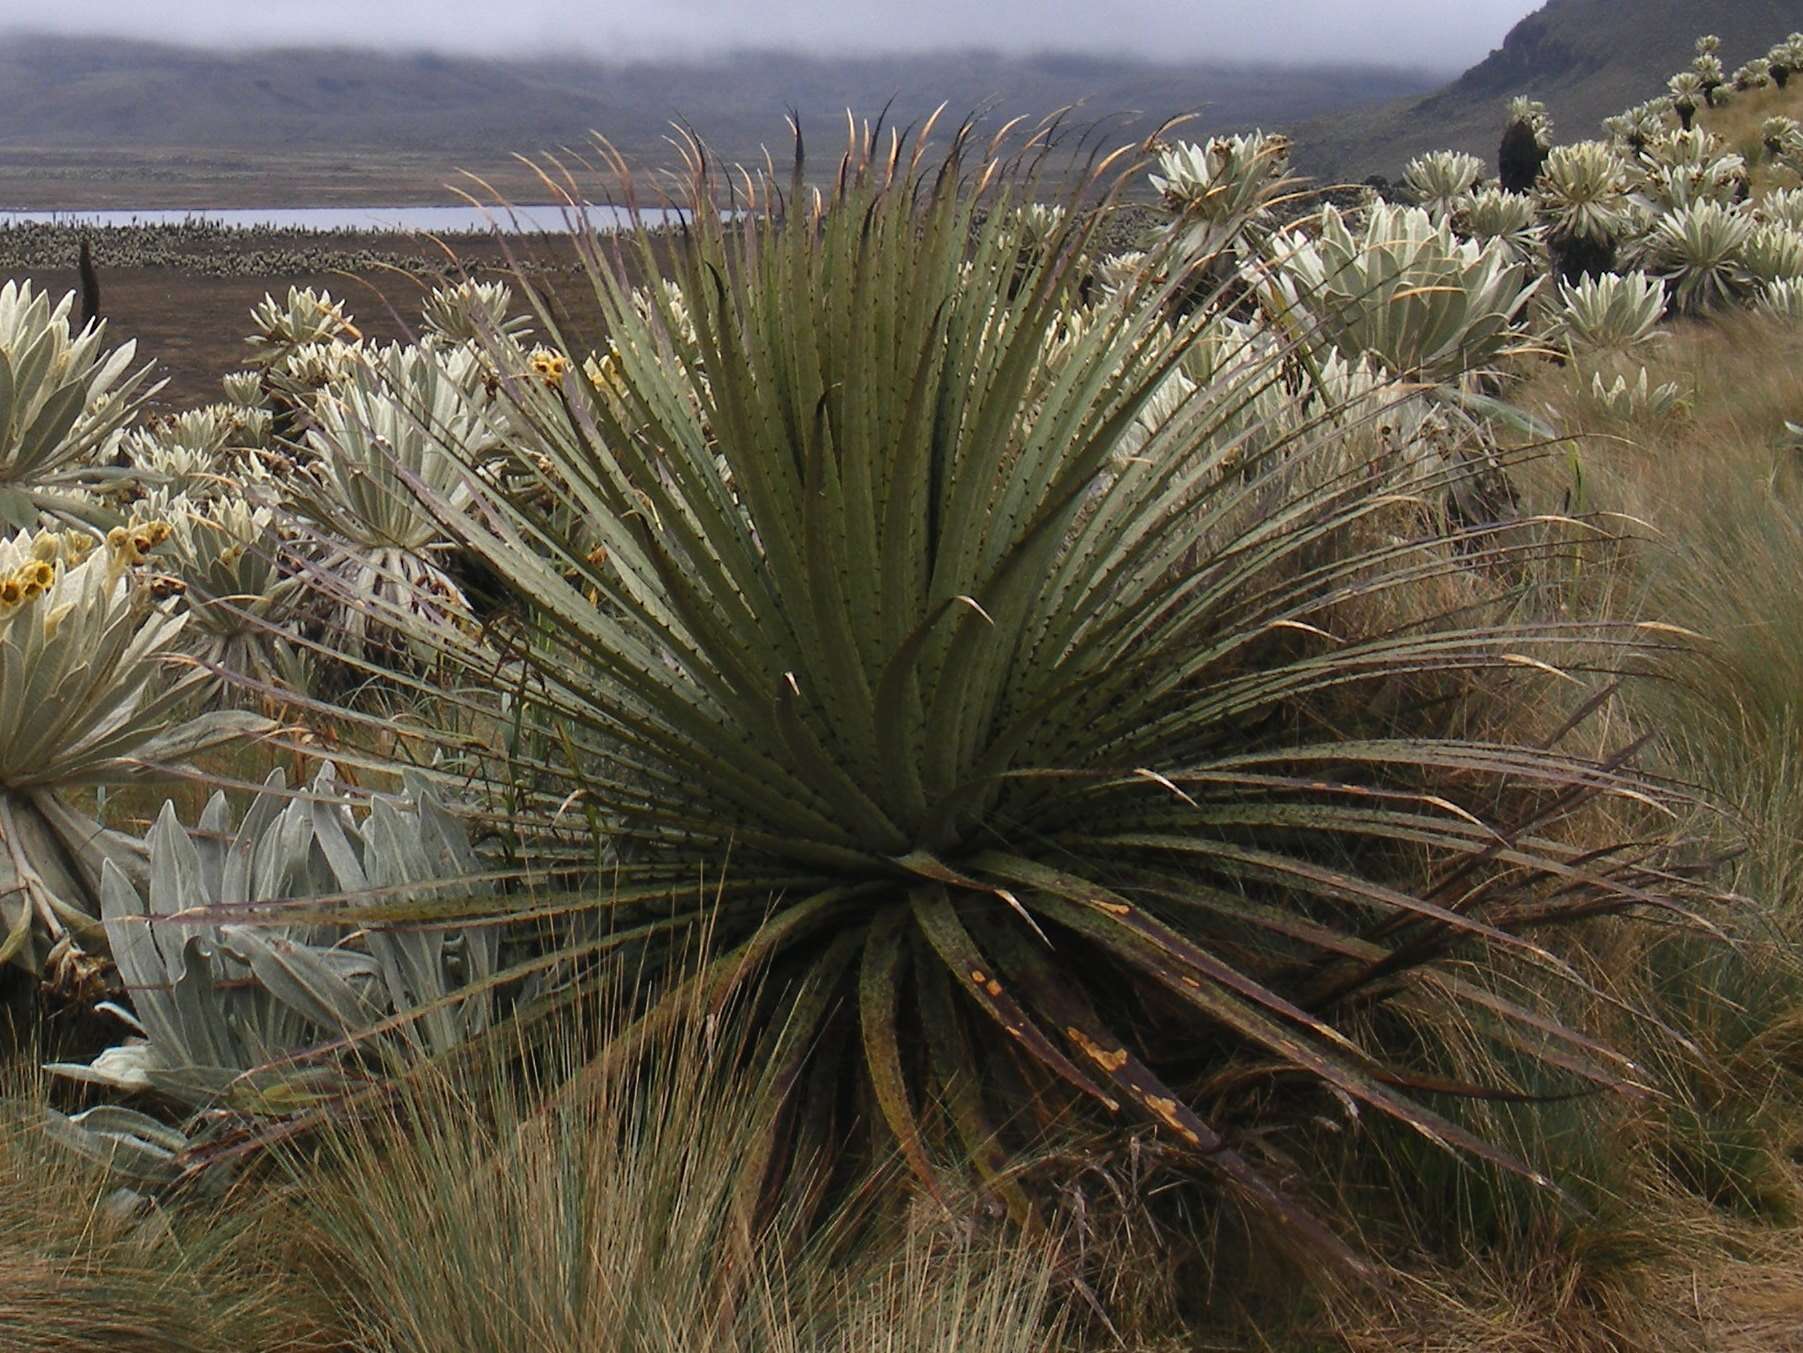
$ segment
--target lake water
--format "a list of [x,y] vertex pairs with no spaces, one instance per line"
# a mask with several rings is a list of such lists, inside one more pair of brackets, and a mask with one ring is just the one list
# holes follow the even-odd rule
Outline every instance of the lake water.
[[[0,225],[53,223],[61,225],[118,226],[162,226],[204,222],[235,228],[367,232],[486,233],[497,227],[509,233],[564,232],[570,219],[567,209],[553,205],[533,205],[491,212],[471,206],[356,207],[69,211],[0,210]],[[592,225],[604,230],[624,225],[630,219],[624,208],[591,206],[586,212]],[[640,214],[654,225],[672,217],[675,213],[648,208]]]

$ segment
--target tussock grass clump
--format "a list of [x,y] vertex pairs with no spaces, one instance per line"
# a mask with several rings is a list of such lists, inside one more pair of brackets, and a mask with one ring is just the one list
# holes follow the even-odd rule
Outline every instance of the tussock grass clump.
[[260,1209],[254,1204],[222,1211],[215,1201],[157,1203],[120,1191],[103,1165],[73,1153],[48,1136],[43,1125],[44,1086],[33,1072],[0,1064],[0,1342],[12,1353],[173,1353],[299,1353],[338,1347],[304,1303],[296,1302],[288,1252],[277,1234],[259,1229]]
[[[1701,791],[1688,829],[1720,850],[1726,880],[1743,904],[1716,917],[1726,935],[1606,927],[1585,932],[1577,961],[1606,977],[1609,992],[1647,1008],[1671,1033],[1621,1031],[1656,1093],[1637,1103],[1568,1102],[1523,1112],[1486,1106],[1479,1117],[1514,1121],[1488,1131],[1505,1142],[1524,1130],[1538,1141],[1530,1150],[1589,1208],[1581,1220],[1498,1182],[1462,1175],[1442,1197],[1460,1238],[1489,1237],[1463,1273],[1422,1274],[1412,1346],[1436,1347],[1428,1333],[1445,1320],[1474,1346],[1752,1348],[1775,1336],[1803,1283],[1783,1251],[1798,1219],[1803,1103],[1798,1031],[1803,1025],[1798,823],[1803,817],[1797,690],[1803,670],[1803,618],[1791,583],[1803,558],[1797,509],[1803,484],[1786,425],[1803,413],[1795,330],[1746,314],[1672,326],[1639,352],[1653,381],[1676,383],[1685,393],[1678,413],[1636,420],[1603,419],[1583,394],[1584,366],[1543,365],[1517,387],[1517,401],[1575,439],[1573,460],[1548,459],[1525,483],[1530,503],[1571,502],[1626,525],[1627,538],[1593,555],[1561,585],[1566,605],[1678,628],[1695,636],[1658,656],[1655,680],[1631,686],[1618,714],[1649,733],[1649,762]],[[1607,1008],[1565,1014],[1586,1028],[1620,1027]],[[1430,1181],[1433,1163],[1403,1149],[1397,1170]],[[1581,1305],[1551,1304],[1546,1292],[1583,1292]]]
[[[328,1130],[316,1151],[295,1159],[298,1195],[291,1212],[313,1254],[319,1301],[348,1312],[356,1347],[375,1353],[520,1353],[578,1348],[599,1353],[850,1353],[1033,1352],[1061,1346],[1063,1290],[1055,1275],[1056,1248],[967,1230],[934,1206],[912,1212],[877,1185],[812,1237],[801,1226],[813,1161],[786,1200],[760,1216],[741,1164],[756,1157],[781,1105],[773,1069],[733,1071],[745,1037],[731,1018],[693,1017],[645,1063],[588,1080],[581,1095],[560,1099],[551,1084],[515,1080],[495,1065],[458,1081],[435,1078],[410,1083],[379,1113]],[[553,1084],[577,1072],[585,1052],[571,1039],[551,1053]]]
[[1728,814],[1712,831],[1735,855],[1732,882],[1755,905],[1740,914],[1732,949],[1675,936],[1649,948],[1647,973],[1659,1009],[1705,1051],[1699,1058],[1669,1053],[1668,1070],[1680,1088],[1664,1152],[1668,1166],[1697,1194],[1734,1209],[1784,1220],[1797,1210],[1798,1182],[1785,1155],[1795,1144],[1799,1091],[1795,1033],[1803,1016],[1803,852],[1803,721],[1799,718],[1798,679],[1803,670],[1803,610],[1792,582],[1803,555],[1803,471],[1787,441],[1785,423],[1803,412],[1803,379],[1787,356],[1799,350],[1794,332],[1746,316],[1721,326],[1683,331],[1660,354],[1661,366],[1695,391],[1691,416],[1630,434],[1631,444],[1596,453],[1620,468],[1594,478],[1594,489],[1646,524],[1647,537],[1621,583],[1624,603],[1699,634],[1694,651],[1664,666],[1669,680],[1640,693],[1639,700],[1677,772],[1703,785]]

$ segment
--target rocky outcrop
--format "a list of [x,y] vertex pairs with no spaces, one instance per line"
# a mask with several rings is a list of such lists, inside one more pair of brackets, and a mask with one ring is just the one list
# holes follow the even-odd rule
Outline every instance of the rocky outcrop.
[[1576,41],[1568,25],[1560,23],[1566,12],[1584,7],[1554,3],[1520,21],[1498,49],[1447,88],[1418,105],[1425,112],[1434,112],[1437,106],[1466,103],[1474,99],[1497,99],[1530,90],[1543,84],[1581,80],[1604,67],[1607,59],[1590,44]]

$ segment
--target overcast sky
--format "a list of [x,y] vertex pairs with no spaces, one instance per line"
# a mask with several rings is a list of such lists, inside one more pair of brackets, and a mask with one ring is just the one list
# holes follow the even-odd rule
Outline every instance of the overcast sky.
[[266,0],[0,0],[0,15],[22,27],[236,45],[291,44],[423,48],[462,52],[521,54],[581,47],[595,54],[647,55],[735,46],[800,46],[828,50],[994,46],[1030,50],[1063,49],[1185,57],[1367,62],[1460,69],[1484,57],[1539,0],[1125,0],[729,0]]

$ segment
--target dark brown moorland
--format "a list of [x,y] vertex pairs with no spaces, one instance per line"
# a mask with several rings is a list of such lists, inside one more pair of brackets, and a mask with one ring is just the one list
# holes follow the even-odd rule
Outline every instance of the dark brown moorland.
[[[141,360],[155,359],[164,385],[150,403],[151,412],[167,412],[221,399],[220,377],[244,366],[249,356],[250,311],[268,293],[280,299],[290,287],[325,289],[344,301],[364,336],[377,343],[417,338],[421,304],[437,280],[463,272],[481,278],[508,274],[508,254],[497,240],[479,235],[456,238],[454,265],[437,242],[400,235],[335,237],[334,245],[351,254],[363,247],[387,255],[413,255],[443,264],[442,272],[415,274],[388,268],[357,271],[309,271],[208,275],[162,266],[99,269],[103,310],[110,344],[136,339]],[[535,260],[541,290],[576,335],[592,332],[597,322],[591,288],[578,270],[569,246],[550,239],[508,242],[507,248]],[[0,282],[26,279],[55,296],[80,289],[76,269],[0,266]]]

